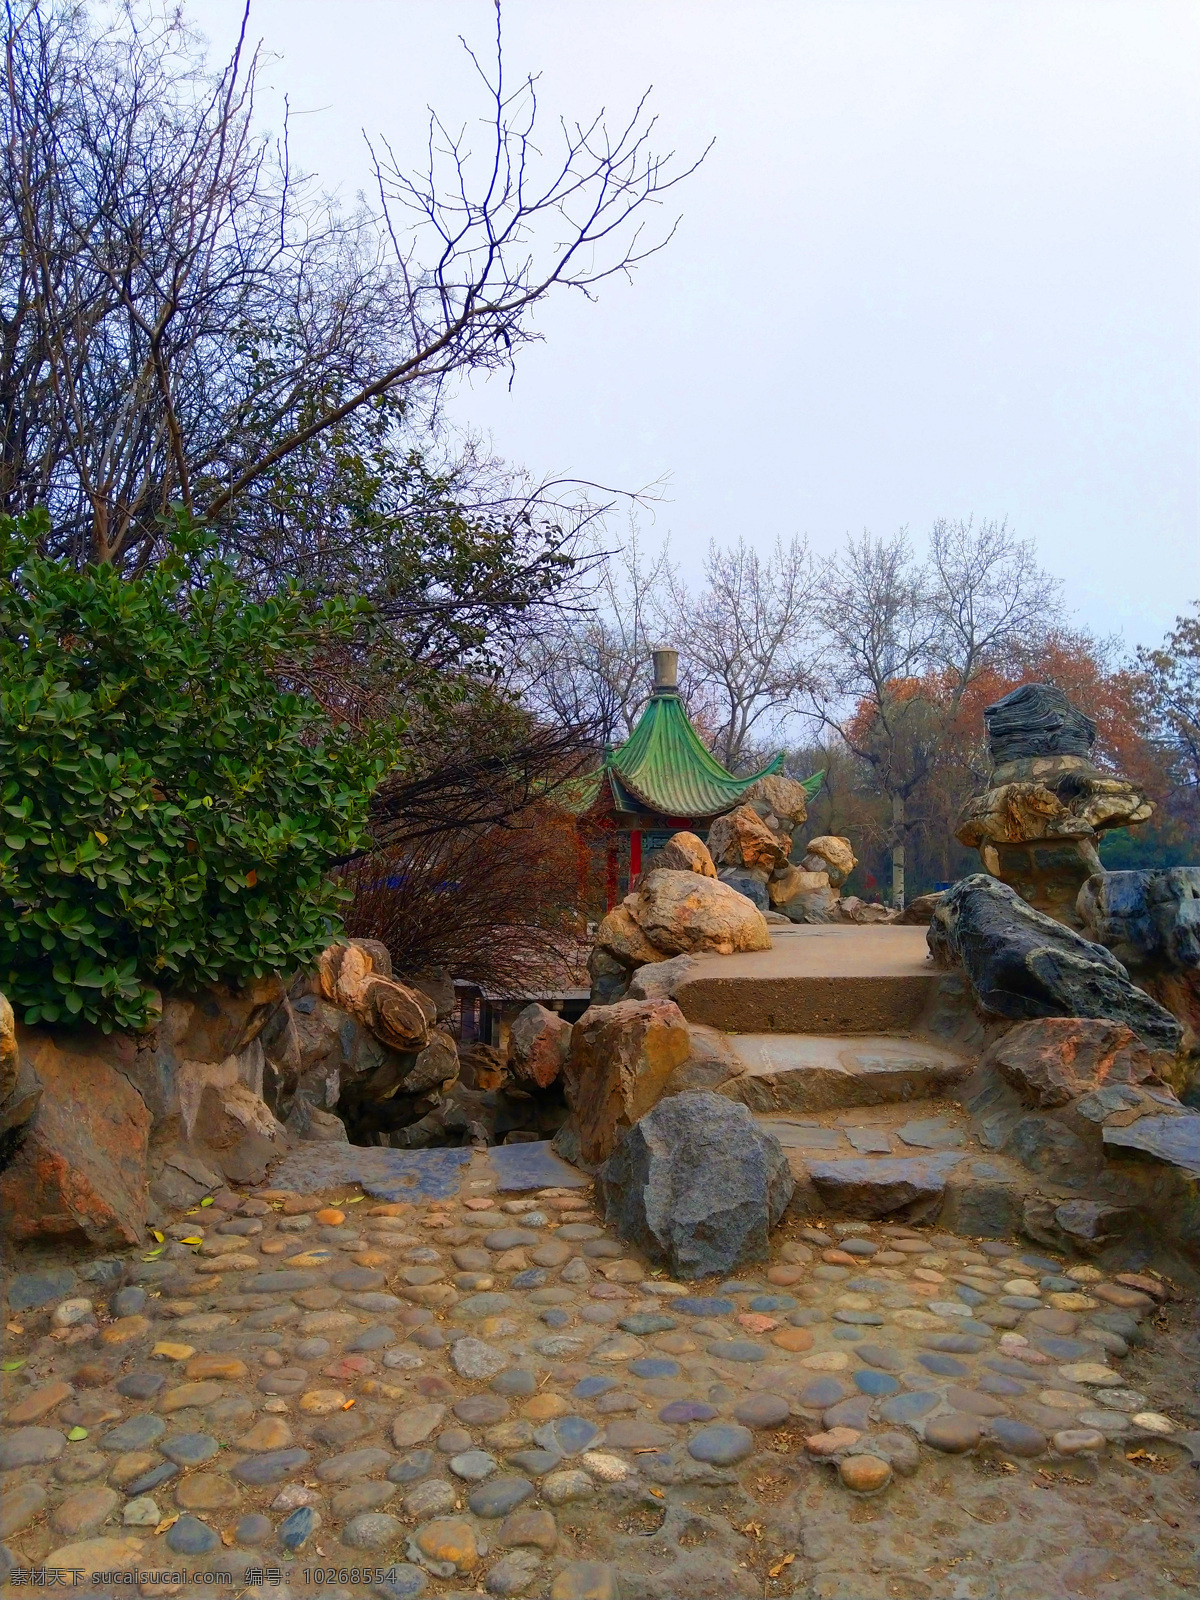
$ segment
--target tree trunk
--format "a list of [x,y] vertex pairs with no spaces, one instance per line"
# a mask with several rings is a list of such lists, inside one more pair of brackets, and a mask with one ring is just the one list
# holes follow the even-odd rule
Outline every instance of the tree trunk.
[[904,841],[905,805],[903,796],[895,793],[892,798],[892,829],[893,833],[892,856],[892,905],[897,910],[903,910],[905,903],[905,845]]

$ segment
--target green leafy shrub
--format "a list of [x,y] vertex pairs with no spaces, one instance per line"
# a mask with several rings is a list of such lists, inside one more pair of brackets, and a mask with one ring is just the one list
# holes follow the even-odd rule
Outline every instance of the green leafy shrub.
[[309,696],[288,690],[324,643],[348,635],[357,605],[334,601],[318,608],[295,585],[257,605],[201,534],[181,520],[170,537],[167,556],[143,576],[128,579],[109,567],[73,568],[35,554],[49,521],[43,510],[0,520],[0,986],[27,1023],[87,1021],[108,1029],[145,1027],[155,1017],[158,989],[219,981],[237,983],[309,962],[338,928],[336,907],[346,894],[324,875],[329,863],[361,846],[368,799],[384,768],[388,730],[350,734],[333,726]]

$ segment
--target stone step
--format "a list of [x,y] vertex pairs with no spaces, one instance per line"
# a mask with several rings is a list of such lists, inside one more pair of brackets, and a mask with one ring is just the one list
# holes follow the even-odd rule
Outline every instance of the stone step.
[[771,951],[693,958],[685,976],[673,989],[673,998],[690,1021],[740,1033],[881,1034],[912,1031],[933,1002],[943,975],[930,965],[924,927],[848,927],[813,924],[775,933]]
[[785,1115],[757,1115],[756,1120],[780,1139],[798,1186],[793,1204],[805,1211],[849,1218],[932,1221],[981,1237],[1004,1237],[1019,1228],[1026,1196],[1036,1187],[1034,1178],[1016,1162],[983,1150],[971,1136],[968,1120],[960,1108],[934,1099],[803,1118]]
[[901,1103],[947,1093],[970,1074],[973,1065],[950,1050],[921,1040],[885,1035],[841,1037],[809,1033],[742,1032],[726,1035],[729,1047],[744,1071],[721,1086],[720,1092],[743,1103],[756,1113],[795,1111],[819,1112],[849,1107]]

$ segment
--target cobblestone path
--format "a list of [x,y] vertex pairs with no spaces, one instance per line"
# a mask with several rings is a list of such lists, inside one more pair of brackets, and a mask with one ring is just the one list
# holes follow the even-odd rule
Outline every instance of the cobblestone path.
[[656,1600],[791,1596],[828,1600],[1049,1600],[1064,1596],[1168,1600],[1197,1593],[1197,1336],[1194,1307],[1152,1276],[1103,1274],[1015,1243],[862,1223],[786,1224],[773,1238],[772,1259],[728,1282],[668,1283],[599,1226],[583,1189],[557,1188],[508,1199],[484,1153],[455,1168],[442,1197],[381,1202],[345,1182],[321,1193],[220,1193],[127,1258],[22,1257],[8,1273],[0,1472],[5,1598],[77,1570],[90,1594],[179,1594],[201,1585],[264,1596],[529,1596],[533,1600]]

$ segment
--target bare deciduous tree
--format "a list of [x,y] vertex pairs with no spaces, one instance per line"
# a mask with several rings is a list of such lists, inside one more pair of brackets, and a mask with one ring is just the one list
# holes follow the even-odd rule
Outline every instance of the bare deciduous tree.
[[779,538],[770,552],[763,556],[742,539],[726,549],[711,543],[704,567],[704,587],[692,592],[674,568],[665,610],[690,672],[711,700],[718,726],[715,751],[726,766],[735,771],[754,753],[763,733],[811,685],[817,645],[815,609],[817,570],[805,541],[795,537],[785,546]]
[[635,519],[631,516],[628,535],[616,550],[606,549],[602,531],[593,539],[594,580],[578,611],[560,610],[554,617],[540,616],[517,655],[516,674],[529,702],[558,723],[584,729],[597,750],[628,738],[646,701],[650,689],[649,654],[656,644],[671,642],[662,628],[662,603],[667,587],[670,551],[665,543],[656,551],[647,552]]
[[237,48],[221,71],[209,72],[199,46],[174,14],[126,8],[100,24],[84,8],[29,0],[6,8],[4,81],[0,101],[0,508],[50,503],[61,555],[104,562],[149,560],[161,514],[173,499],[217,524],[228,523],[294,454],[376,402],[404,399],[409,413],[433,403],[448,375],[510,366],[520,347],[535,337],[532,309],[562,287],[591,295],[608,276],[627,274],[670,240],[673,224],[653,225],[655,209],[688,172],[650,148],[654,122],[643,99],[612,135],[602,119],[560,127],[560,151],[546,156],[535,133],[537,98],[532,77],[509,91],[498,35],[495,70],[479,69],[490,107],[481,151],[431,117],[427,170],[408,175],[384,140],[370,152],[382,211],[340,218],[289,170],[286,142],[274,149],[252,119],[259,54],[247,45],[248,4]]
[[1031,543],[1017,539],[1005,523],[968,521],[935,523],[927,562],[916,562],[905,530],[888,540],[865,534],[849,541],[843,556],[831,564],[823,580],[820,619],[830,644],[826,674],[813,705],[821,718],[870,769],[891,810],[892,900],[900,908],[905,902],[905,838],[918,821],[912,802],[944,756],[948,736],[966,692],[996,655],[1045,628],[1058,614],[1058,585],[1039,568]]

